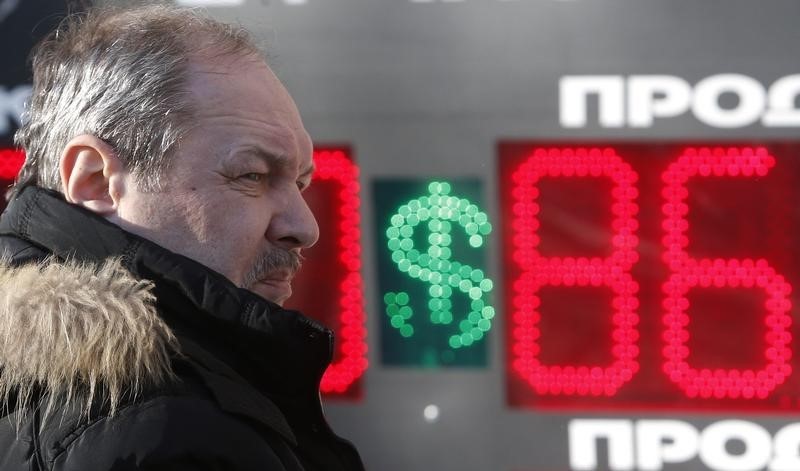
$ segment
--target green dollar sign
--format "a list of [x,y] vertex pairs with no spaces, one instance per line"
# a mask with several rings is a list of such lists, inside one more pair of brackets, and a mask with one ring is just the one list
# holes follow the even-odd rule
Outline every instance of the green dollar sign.
[[[458,330],[450,335],[448,343],[451,348],[467,347],[482,339],[491,328],[495,310],[488,302],[488,297],[493,288],[493,282],[479,269],[451,260],[451,232],[456,224],[466,232],[470,246],[477,249],[483,245],[484,237],[493,231],[486,214],[468,200],[450,195],[451,187],[448,182],[433,182],[428,185],[429,195],[414,199],[401,206],[391,218],[391,225],[386,232],[388,247],[399,270],[412,278],[429,284],[427,305],[430,313],[430,320],[433,324],[450,325],[454,322],[451,298],[456,290],[470,299],[470,311],[457,325]],[[384,297],[385,312],[394,328],[398,329],[402,336],[409,337],[415,333],[411,322],[414,313],[410,305],[410,298],[407,292],[387,292]],[[429,246],[426,252],[417,251],[413,238],[415,227],[425,223],[429,230]]]

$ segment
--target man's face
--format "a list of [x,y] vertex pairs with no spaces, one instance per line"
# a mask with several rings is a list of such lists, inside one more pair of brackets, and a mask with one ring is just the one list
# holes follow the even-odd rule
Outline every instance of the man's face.
[[114,222],[173,251],[187,256],[224,275],[233,282],[281,305],[291,294],[290,280],[299,266],[300,250],[314,244],[318,237],[318,226],[300,192],[310,184],[312,170],[312,144],[293,101],[273,73],[259,57],[197,61],[189,69],[189,89],[196,111],[193,127],[173,155],[173,165],[163,181],[164,192],[139,193],[133,184],[126,184],[126,194],[120,199],[118,212]]

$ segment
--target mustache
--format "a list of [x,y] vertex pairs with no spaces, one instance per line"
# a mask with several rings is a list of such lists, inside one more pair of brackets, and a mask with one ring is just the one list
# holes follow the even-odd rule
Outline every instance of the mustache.
[[243,288],[250,288],[256,283],[279,271],[288,271],[291,277],[300,269],[304,257],[298,252],[288,250],[276,247],[273,247],[260,255],[254,262],[250,270],[244,275]]

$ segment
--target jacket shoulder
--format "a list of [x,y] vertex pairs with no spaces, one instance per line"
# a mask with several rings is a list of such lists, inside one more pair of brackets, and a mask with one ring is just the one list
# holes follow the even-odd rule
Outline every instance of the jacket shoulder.
[[273,470],[280,471],[296,469],[287,445],[278,436],[265,429],[257,429],[247,422],[222,411],[212,399],[193,395],[163,395],[121,408],[115,415],[85,421],[70,429],[56,427],[44,435],[41,443],[44,461],[52,471],[83,470],[87,469],[124,471],[129,470]]

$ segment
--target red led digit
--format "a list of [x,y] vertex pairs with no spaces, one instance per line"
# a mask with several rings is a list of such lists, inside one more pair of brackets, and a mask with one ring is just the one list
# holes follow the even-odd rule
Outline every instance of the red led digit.
[[[766,176],[776,161],[764,148],[689,148],[662,174],[664,203],[662,207],[665,251],[664,258],[671,274],[663,286],[665,312],[663,316],[664,332],[663,369],[670,379],[680,387],[688,397],[715,398],[765,398],[791,375],[791,318],[789,314],[791,285],[764,259],[729,259],[691,258],[687,252],[689,223],[687,219],[689,208],[686,201],[688,197],[687,181],[691,178],[749,178]],[[761,289],[766,293],[764,324],[766,347],[763,353],[764,368],[757,370],[694,368],[689,363],[690,352],[687,345],[691,320],[687,312],[689,306],[688,291],[697,288],[733,288],[737,287]]]
[[[511,317],[513,326],[513,368],[538,394],[551,395],[611,396],[638,371],[638,285],[630,275],[631,266],[638,260],[636,231],[638,226],[635,217],[638,211],[636,182],[638,177],[635,171],[611,149],[537,149],[513,173],[512,210],[513,220],[511,231],[513,246],[512,258],[521,275],[513,281]],[[544,257],[539,253],[538,182],[543,178],[609,178],[612,182],[612,251],[609,257]],[[607,287],[613,293],[612,308],[612,360],[610,365],[546,365],[540,359],[541,348],[538,341],[542,334],[539,325],[541,319],[539,290],[544,286]]]
[[11,149],[0,149],[0,179],[5,180],[15,180],[23,164],[25,159],[24,151]]
[[353,382],[362,376],[367,367],[365,335],[366,336],[361,273],[360,214],[360,202],[357,166],[340,151],[316,151],[314,157],[316,168],[315,179],[335,181],[339,185],[338,198],[338,242],[339,260],[346,269],[346,274],[339,285],[339,296],[338,300],[340,327],[336,334],[340,360],[331,364],[324,374],[321,385],[321,390],[326,393],[340,393],[346,391]]

